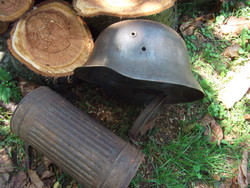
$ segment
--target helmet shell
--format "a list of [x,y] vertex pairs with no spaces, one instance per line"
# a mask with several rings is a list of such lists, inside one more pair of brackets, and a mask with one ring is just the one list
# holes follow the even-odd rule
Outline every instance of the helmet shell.
[[154,21],[142,20],[126,20],[112,25],[105,29],[97,38],[93,52],[86,64],[74,70],[78,78],[100,85],[114,95],[118,95],[122,98],[140,102],[146,102],[152,100],[155,96],[163,93],[168,96],[168,103],[189,102],[203,98],[204,94],[200,86],[192,74],[189,62],[188,53],[184,41],[174,30],[167,26]]

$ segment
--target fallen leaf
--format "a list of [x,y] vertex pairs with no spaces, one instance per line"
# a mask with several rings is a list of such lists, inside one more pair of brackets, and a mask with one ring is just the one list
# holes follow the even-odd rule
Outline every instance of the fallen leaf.
[[248,158],[248,152],[249,151],[245,150],[244,149],[241,162],[239,166],[239,172],[237,178],[238,184],[239,184],[241,188],[244,188],[248,186],[248,178],[247,174]]
[[218,187],[221,188],[239,188],[239,187],[236,181],[238,179],[235,177],[231,178],[225,180],[227,181],[221,183]]
[[231,58],[238,57],[239,55],[239,53],[238,52],[241,47],[239,46],[241,45],[235,44],[234,45],[227,47],[224,52],[223,55]]
[[250,114],[246,114],[245,116],[244,114],[244,119],[248,120],[249,122],[250,120]]
[[237,137],[234,135],[225,135],[224,138],[224,140],[230,143],[231,144],[233,144],[233,140]]
[[2,176],[5,181],[8,182],[10,178],[10,174],[8,173],[3,173]]
[[37,171],[32,170],[28,170],[28,174],[31,181],[35,186],[37,188],[43,188],[44,187],[44,183],[43,182],[39,177],[36,172]]
[[220,31],[224,34],[228,34],[239,35],[241,32],[243,28],[249,28],[250,30],[250,20],[247,19],[243,17],[238,18],[234,16],[232,16],[228,18],[223,25],[220,25]]
[[16,175],[11,178],[11,182],[4,188],[20,188],[25,187],[26,184],[28,180],[28,178],[25,172],[23,171],[19,171],[17,175]]
[[195,20],[193,19],[189,20],[189,21],[182,24],[181,23],[180,30],[183,36],[189,36],[194,34],[194,30],[198,27],[199,27],[205,22],[206,18],[207,17],[203,16],[201,17],[195,19]]
[[221,177],[220,176],[215,174],[215,175],[212,176],[214,180],[219,181],[221,180]]
[[42,180],[45,179],[53,177],[55,174],[51,171],[44,171],[42,174],[41,178]]
[[38,85],[30,82],[24,81],[24,80],[20,78],[19,83],[18,85],[21,91],[23,97],[24,96],[25,96],[32,91],[38,87],[40,86]]
[[3,177],[0,176],[0,188],[4,188],[6,186],[6,182]]
[[62,188],[62,185],[57,181],[53,186],[53,188]]
[[219,100],[223,103],[226,108],[230,108],[234,106],[234,104],[240,100],[247,92],[250,86],[250,62],[249,62],[241,68],[241,70],[237,73],[235,73],[234,77],[225,85],[223,89],[220,90],[218,96]]
[[220,144],[222,139],[223,139],[223,132],[220,126],[215,120],[215,119],[208,114],[204,116],[201,121],[201,125],[205,127],[206,129],[204,133],[204,135],[209,136],[210,136],[210,140],[208,141],[212,142],[216,142],[215,141],[219,144]]
[[213,187],[200,182],[199,182],[195,184],[194,188],[211,188]]
[[190,36],[194,34],[194,30],[198,27],[195,25],[193,24],[195,23],[191,23],[187,22],[182,24],[181,23],[180,30],[183,36]]
[[7,153],[6,153],[5,149],[1,149],[0,152],[0,172],[3,173],[10,172],[14,171],[13,163],[12,163],[11,159]]

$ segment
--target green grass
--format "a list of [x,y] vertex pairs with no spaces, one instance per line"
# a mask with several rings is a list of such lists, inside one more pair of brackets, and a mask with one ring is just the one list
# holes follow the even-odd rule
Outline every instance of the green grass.
[[12,113],[8,111],[7,111],[1,107],[0,108],[0,149],[5,149],[16,164],[15,163],[15,168],[18,169],[25,169],[25,165],[23,163],[25,156],[26,156],[24,146],[24,142],[18,137],[15,134],[11,133],[9,124]]
[[[227,110],[217,97],[221,87],[231,79],[228,72],[237,70],[237,68],[246,64],[250,59],[249,55],[250,49],[249,50],[250,31],[246,29],[242,31],[240,35],[236,36],[229,35],[219,38],[216,35],[216,28],[229,17],[233,16],[250,18],[250,10],[249,6],[238,9],[234,9],[232,4],[223,4],[223,10],[216,14],[214,21],[205,23],[196,29],[194,35],[190,36],[184,37],[188,50],[190,58],[190,62],[194,76],[198,80],[206,95],[203,100],[192,103],[176,105],[176,108],[184,109],[186,114],[186,120],[179,120],[180,131],[177,138],[168,142],[160,142],[156,136],[158,130],[157,128],[144,137],[137,140],[137,144],[142,151],[147,155],[138,172],[129,186],[134,188],[163,187],[194,187],[196,182],[202,182],[216,187],[228,178],[235,176],[235,172],[241,159],[242,144],[250,141],[249,133],[250,129],[249,122],[246,121],[243,116],[250,113],[250,103],[249,98],[244,97],[231,108]],[[124,139],[128,140],[127,132],[130,127],[142,108],[142,106],[130,105],[108,98],[100,88],[86,84],[82,87],[76,86],[72,91],[78,98],[76,106],[87,113],[92,117],[100,120],[102,124]],[[17,137],[10,132],[9,124],[11,113],[0,108],[0,144],[1,148],[9,148],[9,154],[17,159],[18,156],[20,167],[25,155],[24,148],[24,143]],[[233,137],[230,141],[223,139],[220,145],[214,143],[210,143],[204,133],[204,129],[198,122],[205,114],[209,114],[219,123],[223,130],[224,137]],[[202,11],[197,10],[191,3],[177,7],[184,10],[183,14],[187,15],[191,18],[195,18],[202,15]],[[224,57],[222,54],[224,50],[233,44],[239,44],[241,48],[239,52],[239,57],[233,58]],[[55,168],[57,182],[61,185],[65,182],[70,181],[68,176]],[[214,179],[215,174],[220,177],[220,181]]]
[[203,129],[197,124],[195,128],[191,133],[185,134],[180,133],[177,139],[168,143],[161,145],[157,144],[156,140],[150,139],[144,146],[144,153],[150,157],[154,164],[154,172],[150,179],[143,179],[139,176],[135,178],[134,183],[137,181],[143,181],[152,183],[153,188],[162,185],[169,187],[190,187],[194,182],[201,181],[205,183],[212,183],[214,184],[219,183],[212,178],[213,175],[219,175],[222,179],[234,175],[232,169],[237,167],[240,157],[239,153],[234,149],[237,147],[228,146],[228,144],[216,145],[218,144],[209,143],[208,139],[203,134]]
[[[219,100],[218,96],[221,86],[229,81],[228,73],[237,69],[237,67],[245,65],[249,60],[249,46],[250,34],[249,30],[244,29],[239,36],[232,36],[228,35],[219,39],[215,34],[215,28],[225,21],[230,16],[244,17],[249,18],[249,6],[236,10],[232,8],[233,4],[223,4],[224,8],[216,17],[215,22],[208,22],[196,29],[194,35],[190,36],[184,37],[189,53],[191,66],[194,74],[204,91],[206,96],[203,100],[196,103],[184,104],[181,106],[187,111],[197,108],[196,113],[200,114],[195,117],[191,116],[185,121],[178,122],[183,126],[178,137],[168,143],[160,144],[153,135],[147,143],[141,143],[144,152],[147,156],[146,164],[151,166],[151,174],[145,176],[145,169],[140,171],[131,183],[131,187],[143,187],[140,185],[147,185],[144,187],[194,187],[196,182],[200,182],[217,187],[228,178],[231,178],[236,175],[233,169],[237,169],[241,158],[242,146],[243,143],[249,143],[250,139],[249,133],[250,129],[249,123],[244,119],[244,115],[250,113],[250,101],[245,96],[231,108],[227,110]],[[229,141],[223,139],[220,145],[214,143],[210,143],[204,133],[204,129],[197,123],[198,117],[208,113],[220,124],[223,130],[224,138],[229,135],[233,138]],[[233,44],[238,44],[242,47],[239,52],[239,57],[231,59],[222,55],[223,51]],[[200,12],[196,11],[189,15],[189,17],[199,16]],[[214,174],[220,176],[220,181],[213,179]],[[192,10],[194,5],[190,5]]]
[[8,72],[0,67],[0,101],[2,101],[6,103],[9,103],[10,99],[14,100],[15,101],[20,101],[21,97],[20,91],[18,87],[17,88],[16,83],[13,79],[9,72]]

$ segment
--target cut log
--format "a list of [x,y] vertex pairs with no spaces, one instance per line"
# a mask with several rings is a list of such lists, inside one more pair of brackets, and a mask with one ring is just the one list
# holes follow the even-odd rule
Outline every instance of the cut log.
[[81,15],[88,24],[93,34],[97,36],[100,32],[110,25],[117,22],[124,20],[131,19],[147,19],[160,22],[173,28],[176,29],[177,23],[177,17],[175,3],[176,0],[146,0],[142,1],[134,0],[123,0],[119,1],[111,0],[94,0],[96,1],[88,0],[73,0],[73,6],[80,16]]
[[72,75],[75,68],[84,65],[93,49],[93,40],[87,24],[79,17],[75,14],[74,10],[70,8],[69,4],[59,0],[57,1],[47,1],[37,6],[37,8],[29,12],[16,23],[11,32],[10,38],[8,41],[8,47],[14,57],[31,70],[42,76],[59,78],[59,77]]
[[175,0],[146,0],[142,1],[134,0],[119,0],[121,1],[113,0],[74,0],[73,3],[74,8],[75,8],[80,15],[84,17],[90,17],[102,15],[106,15],[118,17],[127,17],[132,18],[146,16],[158,13],[163,11],[174,5]]
[[8,22],[17,20],[18,19],[28,11],[33,5],[33,0],[0,0],[0,21]]

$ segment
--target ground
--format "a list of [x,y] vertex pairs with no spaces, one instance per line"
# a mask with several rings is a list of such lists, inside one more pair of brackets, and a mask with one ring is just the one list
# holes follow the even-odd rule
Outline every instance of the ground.
[[[250,33],[249,29],[243,29],[242,25],[250,28],[249,4],[245,1],[237,2],[226,1],[219,9],[200,9],[189,3],[185,4],[179,4],[179,27],[178,31],[185,41],[189,52],[190,62],[194,76],[199,82],[206,95],[203,100],[184,104],[164,104],[159,117],[154,128],[145,135],[132,140],[128,137],[128,131],[136,118],[144,108],[144,105],[138,105],[120,101],[112,98],[100,87],[81,81],[74,85],[67,88],[55,88],[55,90],[81,110],[119,136],[134,145],[145,153],[145,158],[130,185],[131,188],[168,187],[247,187],[247,172],[249,172],[249,163],[247,163],[249,143],[249,119],[250,109],[249,78],[250,72],[248,68],[250,63],[249,48]],[[80,185],[47,159],[10,132],[9,127],[12,112],[1,108],[0,135],[1,156],[0,169],[0,187],[79,187]],[[38,86],[19,80],[19,85],[24,92],[25,83],[29,91]],[[227,86],[231,87],[229,93],[234,101],[222,98],[227,95]],[[230,85],[234,78],[238,78],[237,85]],[[241,97],[233,99],[236,95]],[[239,86],[244,86],[241,90]]]

